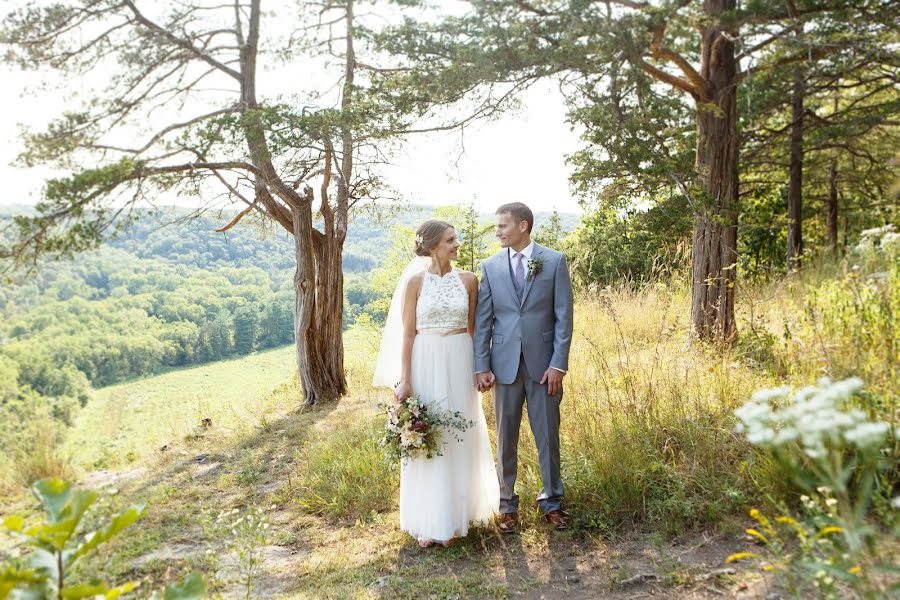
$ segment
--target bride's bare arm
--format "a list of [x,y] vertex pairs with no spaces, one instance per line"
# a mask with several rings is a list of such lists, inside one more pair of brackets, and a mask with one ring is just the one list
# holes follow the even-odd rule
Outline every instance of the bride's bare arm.
[[422,283],[422,275],[416,275],[409,280],[404,295],[402,309],[403,335],[403,341],[401,355],[401,379],[395,391],[395,395],[399,401],[412,394],[411,383],[411,357],[413,344],[416,334],[416,306]]

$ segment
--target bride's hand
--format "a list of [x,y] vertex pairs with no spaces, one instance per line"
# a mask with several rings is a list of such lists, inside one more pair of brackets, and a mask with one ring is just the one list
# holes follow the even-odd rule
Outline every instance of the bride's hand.
[[394,388],[394,394],[397,401],[399,402],[411,396],[412,392],[411,386],[408,382],[402,381]]

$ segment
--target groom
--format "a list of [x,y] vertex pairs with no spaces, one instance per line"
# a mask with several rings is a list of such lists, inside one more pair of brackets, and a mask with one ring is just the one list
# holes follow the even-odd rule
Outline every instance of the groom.
[[559,531],[568,528],[568,517],[561,509],[563,486],[560,475],[559,429],[563,379],[566,373],[573,326],[573,299],[571,283],[564,255],[534,243],[530,236],[534,220],[532,211],[523,203],[515,202],[500,206],[496,212],[496,233],[502,248],[500,252],[484,261],[476,311],[474,343],[476,384],[480,392],[495,386],[494,397],[497,437],[497,467],[500,484],[500,518],[497,526],[505,533],[514,532],[518,523],[518,496],[514,490],[517,474],[517,448],[523,405],[527,402],[529,422],[537,445],[542,486],[537,502],[548,521]]

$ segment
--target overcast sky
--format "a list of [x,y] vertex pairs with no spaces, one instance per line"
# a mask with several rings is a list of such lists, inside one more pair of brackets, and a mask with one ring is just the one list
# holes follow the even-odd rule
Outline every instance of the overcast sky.
[[[467,128],[463,139],[458,133],[426,134],[411,137],[384,173],[385,178],[408,202],[426,204],[447,204],[474,201],[480,210],[490,212],[498,204],[515,200],[524,201],[536,210],[558,210],[566,212],[580,212],[577,200],[570,194],[565,156],[576,149],[578,140],[565,121],[565,111],[560,94],[551,81],[534,86],[524,95],[521,109],[492,122],[479,123]],[[0,170],[0,178],[3,182],[0,205],[34,203],[39,199],[42,181],[50,174],[44,170],[20,168],[11,164],[20,150],[19,124],[39,128],[67,108],[65,97],[57,93],[26,93],[40,78],[39,74],[22,72],[0,65]],[[91,86],[83,82],[72,82],[73,88],[86,88]]]

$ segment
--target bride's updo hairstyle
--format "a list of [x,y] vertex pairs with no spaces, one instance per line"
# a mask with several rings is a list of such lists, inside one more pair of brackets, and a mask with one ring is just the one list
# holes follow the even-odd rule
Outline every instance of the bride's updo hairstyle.
[[424,257],[428,257],[433,249],[438,245],[447,229],[454,226],[447,221],[430,219],[421,224],[416,232],[414,250],[416,255]]

